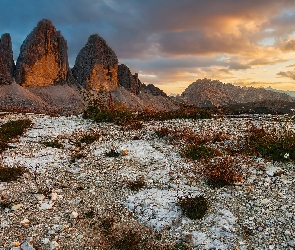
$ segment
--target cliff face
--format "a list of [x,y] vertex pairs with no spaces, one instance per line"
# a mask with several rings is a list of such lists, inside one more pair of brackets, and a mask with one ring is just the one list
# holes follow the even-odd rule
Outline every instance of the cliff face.
[[71,77],[71,73],[68,62],[67,47],[67,43],[60,31],[57,31],[50,20],[42,19],[37,26],[28,36],[22,44],[16,66],[16,72],[15,77],[17,83],[23,86],[32,86],[36,87],[41,86],[47,86],[57,84],[65,83],[69,81]]
[[118,67],[118,79],[119,85],[123,86],[126,89],[136,95],[138,95],[140,91],[140,86],[141,88],[140,82],[138,79],[138,74],[132,75],[129,68],[125,65],[124,64],[120,64]]
[[15,68],[13,57],[12,45],[11,40],[10,34],[6,33],[1,36],[0,43],[0,84],[10,84],[13,82],[14,66]]
[[188,86],[188,88],[182,93],[181,97],[190,104],[201,106],[205,103],[211,103],[215,106],[221,106],[229,104],[240,103],[247,103],[260,101],[273,100],[279,100],[291,102],[295,100],[290,96],[282,93],[279,93],[268,90],[262,88],[244,87],[235,86],[231,84],[225,84],[217,80],[204,79],[200,79]]
[[105,40],[100,37],[96,34],[90,36],[87,43],[81,50],[78,55],[76,59],[75,65],[72,70],[74,78],[78,81],[77,82],[88,89],[97,90],[113,90],[118,88],[118,60],[116,55],[114,51],[107,45]]

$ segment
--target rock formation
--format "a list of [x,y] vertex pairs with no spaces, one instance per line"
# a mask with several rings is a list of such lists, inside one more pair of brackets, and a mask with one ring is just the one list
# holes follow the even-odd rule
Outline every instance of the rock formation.
[[118,60],[116,55],[114,51],[107,45],[105,40],[96,34],[90,36],[87,43],[81,50],[78,55],[73,70],[72,68],[73,75],[79,84],[88,89],[97,90],[113,90],[118,88]]
[[140,90],[140,82],[138,79],[138,74],[132,75],[129,68],[125,65],[124,64],[120,64],[118,67],[118,83],[126,89],[136,95],[138,95]]
[[217,80],[203,79],[198,79],[197,81],[188,86],[181,96],[187,103],[199,106],[204,106],[205,103],[209,103],[209,105],[220,106],[233,104],[238,103],[248,103],[260,101],[275,100],[293,102],[294,100],[292,97],[286,94],[267,90],[263,88],[245,87],[233,86],[235,85],[229,83],[225,84]]
[[40,86],[46,86],[65,83],[71,79],[71,71],[68,64],[67,43],[60,31],[57,31],[50,20],[43,19],[38,24],[36,28],[30,33],[22,44],[16,66],[16,72],[15,77],[17,83],[23,86],[31,86],[35,87]]
[[0,43],[0,84],[11,84],[13,81],[13,77],[14,69],[15,65],[14,64],[12,46],[10,34],[6,33],[1,36]]
[[142,84],[141,87],[141,89],[147,93],[148,93],[154,96],[160,96],[167,97],[167,94],[162,90],[152,84],[147,84],[149,85]]

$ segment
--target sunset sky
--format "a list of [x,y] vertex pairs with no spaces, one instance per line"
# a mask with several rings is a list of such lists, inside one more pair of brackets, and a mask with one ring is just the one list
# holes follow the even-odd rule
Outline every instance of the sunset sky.
[[120,63],[127,64],[133,73],[138,72],[142,82],[155,84],[167,93],[180,93],[190,84],[199,78],[217,79],[223,82],[242,86],[269,87],[285,90],[295,90],[295,0],[289,0],[186,0],[73,0],[0,0],[0,33],[11,33],[15,60],[18,56],[20,47],[23,41],[41,19],[46,18],[52,20],[57,29],[61,31],[68,43],[70,66],[74,65],[76,56],[91,34],[97,33],[105,39],[110,47],[116,52]]

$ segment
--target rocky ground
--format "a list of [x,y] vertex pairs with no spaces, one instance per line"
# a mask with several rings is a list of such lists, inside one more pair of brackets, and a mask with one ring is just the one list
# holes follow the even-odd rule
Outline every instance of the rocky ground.
[[[33,124],[21,138],[10,144],[10,148],[3,152],[0,159],[3,166],[24,166],[28,171],[16,181],[0,183],[1,202],[0,207],[0,249],[127,249],[128,240],[139,243],[133,249],[185,249],[178,242],[183,242],[193,249],[295,249],[295,216],[294,203],[295,165],[291,163],[277,163],[267,162],[263,159],[240,155],[235,157],[235,161],[243,174],[243,182],[216,189],[210,188],[204,181],[198,169],[202,169],[202,163],[188,160],[180,157],[181,143],[174,143],[164,138],[159,138],[154,132],[160,128],[180,129],[186,128],[198,134],[221,132],[226,135],[223,142],[215,142],[210,146],[219,148],[238,144],[248,127],[252,124],[268,126],[276,126],[276,122],[272,117],[232,118],[225,118],[205,120],[173,120],[162,122],[145,122],[141,130],[123,130],[117,125],[106,123],[96,124],[78,117],[53,117],[42,115],[1,114],[0,124],[13,120],[26,118],[32,120]],[[184,216],[177,202],[179,197],[202,195],[209,201],[209,209],[202,219],[192,220]],[[138,183],[143,184],[137,188]]]

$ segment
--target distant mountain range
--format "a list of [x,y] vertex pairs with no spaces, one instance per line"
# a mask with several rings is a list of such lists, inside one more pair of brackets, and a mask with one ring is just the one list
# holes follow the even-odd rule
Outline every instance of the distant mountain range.
[[199,79],[195,82],[188,86],[182,94],[178,97],[188,104],[199,106],[199,107],[222,106],[230,105],[238,103],[250,103],[264,101],[284,101],[291,102],[295,101],[295,99],[289,95],[262,88],[246,87],[241,87],[228,83],[223,83],[217,80],[211,80],[206,78],[204,79]]

